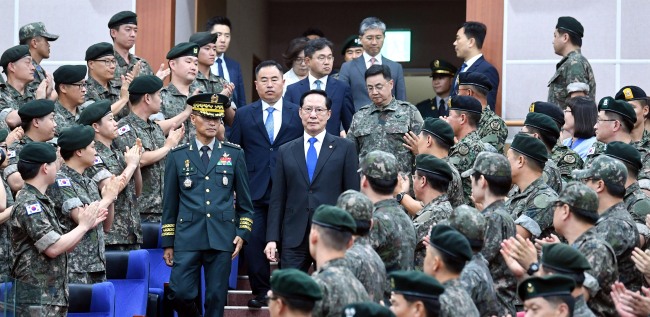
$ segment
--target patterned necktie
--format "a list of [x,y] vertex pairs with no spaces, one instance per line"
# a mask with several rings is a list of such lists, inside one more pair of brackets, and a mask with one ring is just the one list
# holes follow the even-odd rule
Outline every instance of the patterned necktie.
[[317,161],[317,155],[316,150],[314,144],[317,140],[314,136],[307,141],[311,144],[310,145],[308,149],[306,159],[307,169],[309,177],[310,183],[312,180],[315,169]]
[[268,114],[267,119],[265,123],[265,127],[269,138],[270,143],[272,144],[274,140],[274,119],[273,117],[274,107],[270,107],[265,110],[269,113]]
[[446,104],[445,100],[441,98],[439,102],[439,117],[447,116]]
[[463,63],[460,70],[457,74],[455,78],[457,78],[456,79],[453,84],[453,90],[452,90],[456,95],[458,92],[458,82],[459,74],[463,72],[467,68],[467,64],[466,63]]
[[370,61],[370,66],[375,65],[375,64],[377,61],[378,60],[374,57],[370,57],[372,58],[368,61]]
[[209,147],[204,145],[205,146],[202,146],[200,150],[201,150],[202,154],[201,155],[201,159],[205,168],[207,168],[207,167],[209,163],[209,157],[208,152],[210,149]]
[[321,85],[322,82],[320,80],[316,80],[315,83],[316,86],[316,90],[322,90]]
[[222,66],[223,60],[220,58],[217,59],[218,75],[219,77],[224,78],[224,77],[223,64]]

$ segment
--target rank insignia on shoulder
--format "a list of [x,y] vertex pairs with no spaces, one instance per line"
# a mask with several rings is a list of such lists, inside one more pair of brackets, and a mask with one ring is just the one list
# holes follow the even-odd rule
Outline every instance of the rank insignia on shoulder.
[[58,186],[63,187],[67,187],[71,186],[70,180],[66,178],[60,178],[62,179],[57,179],[57,182]]
[[184,148],[190,145],[188,144],[190,143],[183,143],[185,144],[180,144],[174,147],[171,151],[176,151]]
[[240,149],[241,147],[240,145],[226,141],[224,142],[223,143],[223,144],[228,146]]
[[121,135],[122,135],[127,132],[131,131],[131,129],[129,125],[127,125],[120,127],[118,130],[118,134]]
[[103,160],[100,158],[102,157],[96,156],[93,164],[95,165],[103,163]]
[[37,202],[35,203],[24,207],[26,208],[27,215],[30,215],[42,212],[42,208],[39,202]]
[[13,158],[16,157],[16,151],[14,150],[9,150],[7,154],[8,159],[9,158]]

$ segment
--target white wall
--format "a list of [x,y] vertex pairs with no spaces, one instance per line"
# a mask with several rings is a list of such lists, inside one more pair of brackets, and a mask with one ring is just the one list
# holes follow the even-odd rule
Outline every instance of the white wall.
[[[195,16],[195,0],[176,0],[175,25],[175,44],[188,41],[190,37],[194,32]],[[197,31],[203,31],[201,28]]]

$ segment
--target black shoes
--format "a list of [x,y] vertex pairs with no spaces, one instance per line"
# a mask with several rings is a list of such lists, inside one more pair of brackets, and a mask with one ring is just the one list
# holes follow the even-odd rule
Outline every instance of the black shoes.
[[253,308],[260,308],[268,306],[268,302],[269,300],[268,296],[265,294],[263,295],[258,295],[255,297],[249,300],[247,306]]

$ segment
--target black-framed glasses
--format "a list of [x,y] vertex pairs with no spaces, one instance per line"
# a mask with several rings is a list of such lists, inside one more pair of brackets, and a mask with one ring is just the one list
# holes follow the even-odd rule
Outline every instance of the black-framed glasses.
[[597,123],[605,122],[618,121],[617,119],[605,119],[597,118]]
[[83,89],[88,87],[88,84],[85,82],[82,83],[68,84],[72,86],[77,86],[79,89]]
[[94,61],[101,62],[103,62],[105,66],[109,67],[109,66],[113,65],[117,65],[117,60],[115,59],[98,59]]

